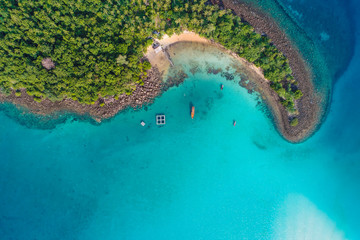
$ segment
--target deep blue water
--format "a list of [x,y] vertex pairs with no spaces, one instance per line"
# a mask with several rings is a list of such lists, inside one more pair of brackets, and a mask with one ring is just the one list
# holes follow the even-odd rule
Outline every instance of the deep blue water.
[[[10,105],[4,105],[0,115],[0,239],[360,239],[360,126],[360,112],[358,107],[360,92],[360,27],[356,24],[356,29],[352,29],[355,40],[350,47],[353,56],[345,73],[338,79],[333,91],[331,107],[323,125],[317,133],[302,144],[290,144],[280,137],[255,93],[251,95],[237,84],[237,80],[227,81],[219,75],[208,76],[204,71],[190,76],[182,85],[170,89],[146,109],[135,111],[129,110],[119,114],[111,120],[98,125],[72,117],[60,119],[53,125],[42,122],[41,129],[33,127],[38,123],[32,118],[23,116]],[[194,64],[193,60],[186,62],[184,58],[193,54],[211,64],[218,58],[226,64],[226,57],[212,56],[185,49],[174,61],[183,62],[183,67],[187,72]],[[312,4],[293,0],[288,3],[305,18],[314,18],[318,15],[329,13],[321,11],[321,0],[312,5],[319,11],[303,10]],[[156,113],[165,113],[167,118],[166,127],[156,127],[154,119]],[[359,11],[359,3],[352,2],[352,10],[343,16],[353,20]],[[309,21],[302,21],[303,27],[314,37],[317,30],[309,25]],[[193,120],[189,117],[189,103],[196,105],[196,114]],[[331,25],[327,31],[329,35],[341,27]],[[324,47],[319,52],[329,55],[335,54]],[[326,67],[331,67],[334,61],[326,60]],[[148,124],[144,127],[139,126],[142,119]],[[224,91],[219,90],[219,84],[224,84]],[[325,54],[324,59],[333,59]],[[236,127],[232,125],[234,119],[237,123]]]

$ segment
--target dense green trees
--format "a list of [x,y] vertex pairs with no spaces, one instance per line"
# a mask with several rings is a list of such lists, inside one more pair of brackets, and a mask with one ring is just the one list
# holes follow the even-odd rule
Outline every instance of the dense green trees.
[[293,126],[294,127],[298,125],[298,118],[294,117],[296,118],[291,119],[290,122],[290,126]]
[[[125,92],[131,94],[136,84],[141,84],[147,70],[151,67],[148,62],[142,60],[146,48],[151,44],[154,31],[169,35],[187,30],[193,31],[209,39],[213,39],[263,69],[265,77],[271,82],[271,86],[280,96],[284,105],[289,111],[294,112],[294,100],[300,98],[302,94],[296,87],[287,59],[271,43],[270,39],[254,32],[253,28],[238,17],[233,15],[230,10],[219,10],[217,6],[206,4],[206,0],[80,0],[54,0],[24,1],[0,0],[0,87],[3,92],[24,88],[38,101],[47,97],[52,100],[71,98],[90,105],[100,97],[117,96]],[[50,58],[56,65],[55,69],[47,70],[40,64],[44,58]]]

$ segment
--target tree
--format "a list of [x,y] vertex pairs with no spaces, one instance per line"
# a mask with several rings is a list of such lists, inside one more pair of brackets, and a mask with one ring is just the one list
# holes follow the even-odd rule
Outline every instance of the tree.
[[292,118],[290,121],[290,126],[294,127],[298,125],[298,118],[294,117],[296,118]]
[[126,56],[124,56],[120,54],[117,58],[116,60],[117,64],[121,65],[125,65],[129,63],[128,62],[126,59]]

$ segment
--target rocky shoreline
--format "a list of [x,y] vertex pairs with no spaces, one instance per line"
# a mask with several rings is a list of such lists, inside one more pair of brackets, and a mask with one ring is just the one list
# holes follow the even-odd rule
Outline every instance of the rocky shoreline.
[[137,86],[136,90],[130,95],[122,94],[119,99],[109,98],[105,99],[101,98],[92,105],[81,104],[78,102],[71,99],[65,99],[61,101],[57,101],[53,102],[48,99],[44,99],[41,103],[34,101],[33,97],[28,95],[25,90],[21,90],[21,96],[16,96],[14,91],[10,95],[0,94],[0,102],[9,102],[27,108],[33,113],[41,115],[47,115],[59,112],[68,112],[80,115],[88,115],[98,122],[100,122],[104,119],[110,118],[116,115],[120,111],[129,107],[136,108],[141,107],[145,104],[150,104],[158,96],[162,93],[163,86],[160,73],[157,68],[152,68],[148,73],[147,78],[143,80],[144,84]]
[[[251,78],[256,82],[256,90],[260,92],[272,113],[273,118],[278,130],[285,139],[291,142],[299,142],[304,140],[314,132],[320,120],[319,117],[321,112],[320,101],[322,100],[315,96],[312,81],[312,76],[310,71],[297,49],[291,43],[279,27],[272,19],[246,4],[227,0],[213,2],[218,4],[223,8],[232,9],[232,11],[246,21],[255,28],[257,32],[266,34],[271,38],[277,48],[285,54],[288,59],[295,78],[299,82],[299,87],[302,91],[304,95],[297,103],[299,114],[299,124],[295,127],[290,126],[288,113],[280,103],[278,95],[270,88],[269,83],[258,77]],[[28,108],[32,112],[36,114],[45,115],[53,114],[57,112],[70,112],[82,115],[89,115],[99,123],[104,119],[111,118],[120,111],[130,107],[137,108],[150,103],[164,91],[173,85],[178,84],[179,80],[173,78],[173,83],[169,82],[165,85],[162,80],[162,74],[157,67],[153,67],[149,72],[142,86],[138,86],[132,95],[123,94],[117,100],[113,98],[100,99],[92,105],[81,104],[76,101],[69,99],[53,102],[47,99],[39,103],[37,102],[22,89],[21,96],[16,96],[14,92],[9,95],[0,94],[0,102],[8,102]]]
[[228,0],[218,1],[220,6],[231,10],[255,28],[258,33],[266,34],[272,41],[277,48],[289,59],[289,63],[295,78],[298,82],[299,88],[304,94],[302,98],[296,102],[299,113],[297,117],[299,121],[298,125],[294,127],[289,125],[289,117],[288,113],[280,103],[278,95],[266,83],[262,84],[259,90],[262,94],[268,104],[273,116],[277,128],[285,139],[291,142],[301,142],[308,138],[316,129],[321,119],[322,112],[321,105],[322,99],[315,95],[315,91],[312,80],[313,75],[300,53],[276,23],[274,20],[259,10],[252,7],[247,4],[238,1]]

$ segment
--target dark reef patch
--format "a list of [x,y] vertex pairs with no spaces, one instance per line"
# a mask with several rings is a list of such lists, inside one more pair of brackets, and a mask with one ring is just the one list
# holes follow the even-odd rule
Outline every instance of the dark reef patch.
[[206,100],[206,106],[209,111],[211,110],[214,104],[214,99],[212,97],[208,97]]
[[225,79],[230,81],[233,80],[234,80],[234,74],[233,74],[229,72],[221,72],[221,76],[225,78]]
[[200,68],[198,63],[194,62],[189,63],[191,64],[190,72],[194,75],[199,72],[201,72],[201,68]]
[[259,149],[262,150],[266,150],[267,148],[265,145],[261,144],[258,142],[254,140],[252,141],[255,146]]
[[171,87],[176,86],[178,86],[183,83],[186,78],[188,78],[188,76],[185,72],[184,70],[179,70],[171,74],[171,76],[168,76],[165,83],[163,83],[162,91],[166,91],[167,90]]
[[209,74],[212,74],[217,75],[217,74],[222,72],[222,69],[220,68],[209,67],[207,70],[208,75]]
[[239,85],[244,88],[247,89],[248,93],[251,94],[255,92],[256,90],[256,84],[252,81],[249,80],[245,77],[241,77],[241,80],[239,81]]

